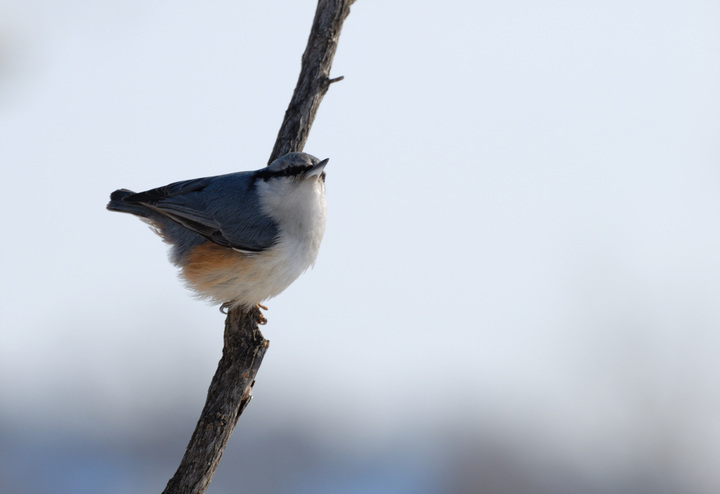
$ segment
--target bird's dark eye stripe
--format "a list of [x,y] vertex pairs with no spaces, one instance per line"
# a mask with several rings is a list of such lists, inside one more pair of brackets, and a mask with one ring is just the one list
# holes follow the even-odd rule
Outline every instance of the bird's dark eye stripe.
[[272,178],[288,176],[296,176],[312,167],[304,166],[291,166],[280,170],[273,170],[263,169],[256,172],[256,177],[266,180]]

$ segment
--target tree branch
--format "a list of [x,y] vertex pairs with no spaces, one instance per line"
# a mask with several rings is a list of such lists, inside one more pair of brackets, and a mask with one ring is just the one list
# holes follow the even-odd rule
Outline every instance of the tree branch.
[[[252,398],[251,392],[256,376],[269,343],[258,329],[258,322],[262,316],[258,308],[247,309],[240,308],[229,311],[226,319],[223,354],[209,388],[206,402],[180,465],[162,494],[202,494],[206,492],[221,458],[228,440],[241,414]],[[302,151],[321,101],[331,84],[343,78],[328,79],[343,23],[354,0],[319,0],[306,49],[303,55],[300,75],[272,151],[270,162],[289,152]]]
[[329,76],[332,63],[337,47],[343,23],[350,11],[350,7],[355,0],[319,0],[306,48],[302,57],[301,70],[294,92],[284,118],[268,163],[290,152],[303,151],[309,132],[320,104],[331,83],[339,81],[342,77],[331,80]]
[[248,311],[231,311],[226,318],[223,354],[210,386],[206,402],[185,454],[177,471],[162,493],[204,493],[211,481],[226,445],[240,415],[252,398],[251,392],[255,376],[259,368],[269,343],[258,329],[259,308]]

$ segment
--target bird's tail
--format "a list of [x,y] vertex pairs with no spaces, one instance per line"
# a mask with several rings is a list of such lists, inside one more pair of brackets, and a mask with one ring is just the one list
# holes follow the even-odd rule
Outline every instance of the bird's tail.
[[118,189],[111,194],[110,201],[106,206],[108,210],[128,213],[143,217],[148,217],[152,216],[152,211],[140,204],[134,203],[130,201],[125,201],[125,199],[135,194],[135,192],[125,189]]

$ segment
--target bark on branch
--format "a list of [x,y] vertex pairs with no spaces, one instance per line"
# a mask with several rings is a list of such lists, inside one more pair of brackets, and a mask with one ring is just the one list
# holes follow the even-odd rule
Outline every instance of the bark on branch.
[[250,311],[231,311],[226,317],[223,354],[211,383],[205,405],[180,465],[175,474],[165,488],[164,493],[204,493],[209,485],[221,458],[223,451],[240,415],[251,399],[251,392],[255,377],[269,343],[263,336],[258,328],[259,309],[255,308]]
[[[256,376],[269,343],[258,329],[258,321],[262,318],[258,308],[249,309],[231,309],[226,317],[223,354],[209,388],[205,405],[180,465],[162,494],[201,494],[205,493],[219,463],[228,440],[241,414],[252,398],[252,389]],[[321,101],[331,83],[343,78],[330,79],[329,75],[343,23],[354,0],[319,0],[306,49],[303,55],[300,75],[289,106],[286,112],[272,152],[270,162],[288,152],[302,151]]]

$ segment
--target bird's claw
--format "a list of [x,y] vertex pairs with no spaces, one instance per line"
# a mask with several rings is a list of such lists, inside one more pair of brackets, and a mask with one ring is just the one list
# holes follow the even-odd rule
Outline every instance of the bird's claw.
[[259,325],[263,325],[267,324],[267,320],[262,313],[260,309],[262,309],[267,311],[268,309],[267,307],[259,303],[256,306],[258,310],[258,323]]

